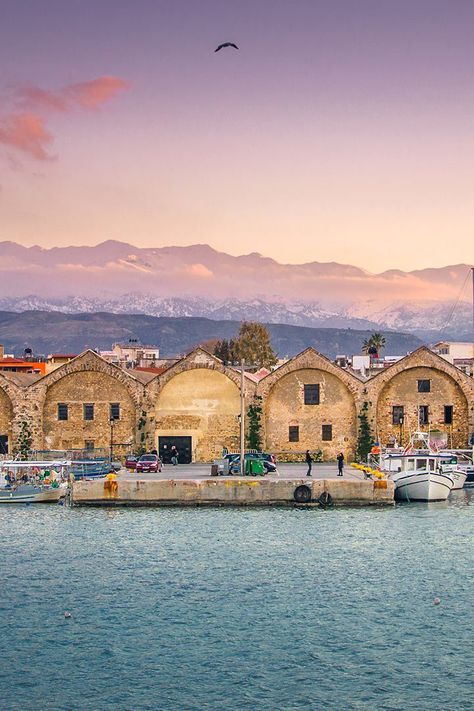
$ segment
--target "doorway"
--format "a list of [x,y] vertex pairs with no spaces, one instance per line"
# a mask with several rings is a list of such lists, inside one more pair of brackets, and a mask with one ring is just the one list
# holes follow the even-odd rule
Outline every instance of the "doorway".
[[168,437],[164,436],[159,436],[158,441],[159,454],[160,458],[165,465],[171,463],[171,456],[170,451],[172,446],[174,445],[178,452],[178,460],[179,464],[187,464],[192,462],[192,437],[184,436],[172,436]]
[[0,434],[0,454],[8,454],[8,435],[2,434]]

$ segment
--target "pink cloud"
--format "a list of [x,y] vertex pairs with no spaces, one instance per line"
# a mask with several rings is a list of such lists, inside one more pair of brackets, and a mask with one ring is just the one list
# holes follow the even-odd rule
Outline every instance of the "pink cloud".
[[53,112],[70,112],[82,109],[89,110],[94,110],[112,99],[120,92],[128,88],[128,84],[121,78],[113,76],[103,76],[89,81],[68,85],[56,91],[49,90],[34,86],[23,87],[16,92],[16,108],[0,117],[0,143],[42,161],[52,159],[48,150],[53,141],[53,134],[46,128],[44,115]]
[[114,76],[104,76],[84,82],[68,85],[56,91],[46,90],[36,86],[29,86],[21,88],[18,93],[21,103],[25,106],[39,110],[66,112],[75,110],[76,108],[95,109],[114,98],[119,92],[128,88],[128,84],[121,78]]
[[51,160],[52,156],[48,152],[48,148],[51,144],[53,140],[53,136],[46,128],[43,120],[39,115],[32,113],[24,113],[22,114],[11,114],[0,121],[0,143],[8,147],[16,149],[29,155],[39,160]]
[[104,76],[94,80],[69,86],[64,91],[65,95],[69,98],[72,103],[87,109],[94,109],[113,98],[120,92],[128,88],[128,84],[123,80],[118,77],[112,76]]

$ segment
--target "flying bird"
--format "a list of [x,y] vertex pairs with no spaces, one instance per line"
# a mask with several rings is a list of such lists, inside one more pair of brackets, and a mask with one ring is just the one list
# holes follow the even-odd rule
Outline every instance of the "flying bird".
[[227,42],[220,44],[215,50],[215,52],[217,52],[224,48],[232,47],[233,48],[237,50],[239,49],[237,45],[231,42]]

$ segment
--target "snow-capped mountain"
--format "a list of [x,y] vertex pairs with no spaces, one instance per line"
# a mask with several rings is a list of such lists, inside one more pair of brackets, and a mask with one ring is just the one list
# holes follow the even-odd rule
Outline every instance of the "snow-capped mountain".
[[12,242],[0,242],[0,309],[6,311],[46,310],[70,313],[106,311],[118,314],[141,313],[153,316],[201,316],[217,320],[253,319],[265,322],[317,327],[362,328],[385,328],[460,338],[472,333],[472,319],[467,286],[468,264],[405,272],[393,269],[376,275],[354,266],[335,263],[282,264],[256,253],[234,256],[217,251],[207,245],[180,247],[137,248],[130,244],[109,240],[93,247],[27,248]]

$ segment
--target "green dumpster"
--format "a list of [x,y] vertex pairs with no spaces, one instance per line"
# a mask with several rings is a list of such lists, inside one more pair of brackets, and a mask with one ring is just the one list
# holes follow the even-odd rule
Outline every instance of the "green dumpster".
[[248,475],[262,475],[265,473],[265,469],[263,463],[260,459],[256,458],[249,458],[245,460],[245,473]]

